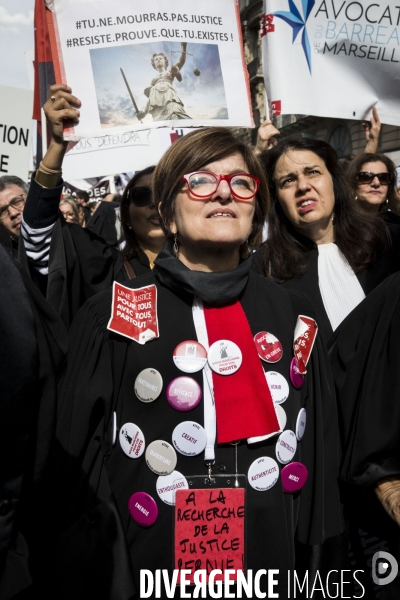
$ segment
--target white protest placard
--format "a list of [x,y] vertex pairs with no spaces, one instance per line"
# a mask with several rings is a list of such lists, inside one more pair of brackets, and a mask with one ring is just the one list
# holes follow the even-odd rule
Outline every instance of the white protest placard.
[[112,134],[107,133],[99,137],[81,139],[65,156],[63,163],[63,175],[66,180],[73,179],[83,179],[101,176],[106,173],[108,175],[124,172],[137,171],[157,163],[163,154],[171,144],[171,136],[172,130],[167,128],[149,130],[124,132]]
[[7,175],[15,175],[26,181],[28,177],[31,148],[31,134],[32,118],[33,92],[29,90],[11,87],[0,86],[0,176]]
[[67,82],[82,102],[80,124],[65,131],[65,139],[75,140],[159,127],[191,127],[216,125],[252,127],[253,122],[247,71],[244,60],[238,0],[203,0],[199,3],[184,0],[53,0],[53,19],[56,44],[53,49],[59,64],[55,68],[58,81]]
[[371,108],[376,105],[382,122],[400,126],[400,3],[396,0],[264,0],[264,12],[261,25],[261,34],[263,38],[263,58],[264,72],[272,117],[281,114],[302,114],[349,119],[364,119],[370,116]]

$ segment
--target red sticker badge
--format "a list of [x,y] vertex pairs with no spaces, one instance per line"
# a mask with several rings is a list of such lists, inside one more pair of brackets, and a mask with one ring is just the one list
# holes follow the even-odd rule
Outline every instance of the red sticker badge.
[[155,284],[137,289],[130,289],[114,281],[113,288],[112,315],[108,324],[107,328],[111,331],[118,333],[135,341],[142,345],[149,341],[159,337],[159,333],[157,311],[157,290]]
[[298,371],[301,375],[305,375],[308,369],[306,369],[317,334],[318,330],[318,326],[315,320],[309,317],[300,315],[298,317],[295,329],[293,347],[296,360],[296,364]]
[[280,342],[275,336],[267,332],[263,331],[258,333],[254,336],[254,340],[257,350],[259,356],[263,360],[269,363],[273,363],[277,362],[282,358],[283,352],[282,344]]

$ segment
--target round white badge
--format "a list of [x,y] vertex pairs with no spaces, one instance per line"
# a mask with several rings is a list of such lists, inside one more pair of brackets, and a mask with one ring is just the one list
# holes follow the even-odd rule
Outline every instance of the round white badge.
[[178,345],[174,350],[173,357],[174,362],[178,369],[186,373],[193,373],[201,370],[207,362],[207,352],[203,345],[196,341],[191,340],[187,340]]
[[276,461],[269,457],[262,457],[255,460],[251,465],[248,471],[248,480],[250,484],[255,490],[260,492],[268,490],[274,486],[278,480],[279,476],[279,467]]
[[208,362],[212,370],[217,373],[223,375],[229,375],[236,372],[240,368],[242,361],[242,353],[239,347],[234,342],[227,340],[218,340],[211,345],[208,352]]
[[163,385],[163,380],[161,374],[156,370],[152,368],[146,368],[137,375],[134,386],[136,397],[144,403],[149,403],[155,401],[160,396]]
[[306,426],[306,411],[303,407],[299,412],[296,423],[296,436],[299,441],[303,438]]
[[114,447],[116,442],[117,436],[117,418],[115,410],[113,413],[113,425],[112,440],[112,444]]
[[281,405],[276,404],[275,407],[276,412],[281,429],[284,430],[286,426],[287,420],[287,416],[285,411]]
[[286,430],[280,435],[276,444],[276,456],[279,462],[283,464],[288,464],[293,458],[295,454],[297,447],[297,440],[296,436],[294,432],[290,430]]
[[156,440],[147,447],[145,456],[147,465],[155,474],[164,476],[172,473],[176,467],[177,457],[175,450],[169,443],[162,440]]
[[178,471],[174,470],[170,475],[164,476],[159,476],[157,480],[156,485],[157,492],[161,500],[165,503],[174,507],[175,503],[175,494],[176,490],[181,489],[188,489],[188,483],[185,477]]
[[134,459],[139,458],[143,454],[145,447],[145,441],[144,436],[140,428],[136,425],[132,423],[125,423],[121,428],[119,436],[121,448],[128,457]]
[[174,446],[177,451],[186,456],[195,456],[201,454],[206,447],[207,439],[206,433],[203,427],[197,423],[192,421],[185,421],[176,426],[172,434],[172,441]]
[[265,375],[271,394],[273,401],[277,404],[281,404],[287,400],[289,393],[289,386],[287,381],[280,373],[273,371],[266,371]]

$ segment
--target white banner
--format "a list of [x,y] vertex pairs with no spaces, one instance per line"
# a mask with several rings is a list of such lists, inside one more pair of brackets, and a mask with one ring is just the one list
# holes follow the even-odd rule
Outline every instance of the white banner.
[[264,13],[261,24],[261,34],[263,38],[263,62],[266,85],[272,116],[283,114],[301,114],[350,119],[362,119],[369,118],[372,106],[377,106],[381,122],[400,126],[400,8],[398,0],[264,0]]
[[203,0],[197,4],[190,0],[84,0],[54,0],[54,25],[59,64],[56,68],[58,79],[68,83],[82,102],[80,125],[65,131],[65,139],[73,140],[161,127],[191,127],[213,125],[252,127],[253,123],[247,72],[244,61],[238,0]]
[[66,180],[91,178],[101,176],[105,173],[108,175],[117,174],[121,172],[134,172],[155,164],[159,161],[161,157],[175,139],[190,131],[190,129],[180,129],[174,130],[167,128],[139,131],[133,131],[116,134],[107,134],[100,137],[81,139],[66,155],[63,162],[63,176]]
[[0,86],[0,176],[7,175],[15,175],[27,181],[28,177],[30,157],[31,153],[31,134],[32,118],[33,92],[29,90],[11,87]]

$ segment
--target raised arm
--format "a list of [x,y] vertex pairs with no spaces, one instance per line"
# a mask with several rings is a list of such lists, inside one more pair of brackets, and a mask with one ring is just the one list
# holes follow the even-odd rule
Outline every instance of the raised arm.
[[45,276],[48,271],[48,263],[51,238],[55,223],[59,217],[59,203],[62,190],[62,176],[61,167],[68,143],[63,140],[63,134],[64,122],[68,120],[79,123],[79,112],[77,108],[81,104],[78,98],[71,94],[71,88],[61,83],[50,87],[47,100],[43,108],[52,133],[52,138],[47,151],[37,170],[31,184],[24,210],[21,231],[28,258],[33,267]]
[[381,129],[381,124],[377,109],[375,106],[372,109],[372,115],[370,121],[364,121],[362,124],[365,130],[366,144],[365,153],[376,153],[378,149],[379,137]]

